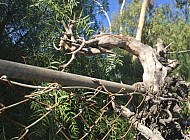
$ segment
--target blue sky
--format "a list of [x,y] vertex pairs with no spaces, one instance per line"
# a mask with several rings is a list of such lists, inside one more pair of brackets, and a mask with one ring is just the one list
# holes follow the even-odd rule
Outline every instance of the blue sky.
[[[119,0],[109,0],[110,6],[110,12],[112,12],[118,9],[119,9],[118,2],[117,1]],[[155,0],[156,2],[156,4],[167,4],[172,2],[172,0]],[[126,2],[129,2],[129,0],[126,0]]]
[[[110,6],[110,11],[108,11],[108,14],[111,21],[111,14],[115,11],[120,9],[120,6],[119,6],[117,1],[119,0],[109,0]],[[172,0],[155,0],[156,4],[156,5],[163,4],[167,4],[172,3]],[[103,20],[100,16],[98,19],[102,22],[103,25],[107,27],[108,26],[107,19],[106,21],[105,16]],[[132,1],[130,0],[126,0],[126,2]]]

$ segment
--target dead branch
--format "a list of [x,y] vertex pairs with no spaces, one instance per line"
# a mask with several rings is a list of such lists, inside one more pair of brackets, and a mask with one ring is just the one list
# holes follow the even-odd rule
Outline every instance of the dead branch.
[[[132,126],[136,128],[145,138],[154,140],[166,138],[163,131],[174,133],[171,129],[179,130],[180,124],[177,119],[173,118],[172,111],[177,113],[181,112],[176,110],[176,104],[180,106],[177,108],[181,108],[179,103],[183,102],[186,97],[187,99],[188,88],[189,84],[185,83],[181,78],[169,77],[165,86],[160,90],[159,94],[152,94],[153,87],[148,88],[146,93],[140,93],[142,88],[141,84],[134,84],[132,93],[122,93],[127,91],[122,89],[122,88],[115,93],[110,92],[109,88],[106,83],[107,82],[97,79],[90,79],[98,88],[93,88],[81,86],[62,87],[56,83],[51,84],[47,87],[43,88],[39,88],[43,90],[38,91],[34,94],[30,94],[36,96],[37,96],[50,91],[55,90],[76,88],[80,88],[89,89],[95,91],[93,95],[89,98],[85,100],[85,101],[90,103],[89,107],[95,103],[91,103],[94,97],[101,93],[107,95],[111,100],[104,105],[100,110],[100,112],[106,111],[108,105],[112,104],[113,109],[120,114],[114,119],[114,121],[110,123],[110,128],[103,138],[105,139],[108,135],[112,131],[117,120],[122,116],[129,120],[130,124],[131,124],[127,132],[122,136],[125,137],[128,132],[132,127]],[[21,75],[25,77],[25,71],[31,73],[26,76],[31,78],[32,74],[38,69],[40,74],[41,68],[34,69],[31,71],[29,71],[30,66],[24,65],[14,65],[18,63],[13,63],[5,61],[0,60],[0,64],[2,64],[2,67],[0,67],[0,72],[5,74],[8,76],[2,76],[2,81],[8,82],[10,78],[16,78],[15,75],[17,74],[12,75],[14,72],[9,73],[10,69],[19,70],[15,72],[21,71]],[[79,116],[80,116],[84,123],[89,129],[89,132],[85,133],[82,138],[88,136],[94,127],[99,121],[103,114],[102,112],[99,118],[95,123],[90,125],[85,120],[80,112],[70,120],[74,119]],[[140,95],[143,97],[139,105],[137,104],[136,110],[131,111],[128,107],[133,99],[133,95]],[[120,94],[123,96],[127,96],[131,97],[127,101],[125,106],[119,105],[114,100],[116,96],[120,96]],[[28,96],[30,100],[42,105],[49,111],[55,108],[58,104],[51,106],[42,102],[37,101],[32,98]],[[25,127],[28,129],[24,129],[23,135],[19,138],[23,138],[28,132],[29,128]],[[46,70],[47,69],[43,69],[43,74],[47,79]],[[171,91],[171,86],[175,86],[175,91]],[[31,127],[37,123],[36,121],[27,127]],[[60,72],[59,78],[65,72]],[[173,124],[174,127],[167,126],[168,124]],[[83,86],[85,83],[85,77],[83,80]],[[61,132],[63,130],[58,130],[64,135],[64,132]],[[6,65],[5,66],[6,62],[12,65]],[[72,78],[76,79],[79,78],[77,76]],[[73,79],[68,77],[73,75],[70,75],[66,78]],[[168,116],[164,116],[165,112]],[[51,72],[56,73],[56,70]],[[41,117],[37,120],[40,121]],[[19,84],[22,86],[25,84]],[[39,78],[41,76],[36,76]],[[33,78],[29,80],[34,80]],[[83,107],[81,111],[84,109]],[[18,83],[15,84],[19,85]],[[21,78],[21,76],[18,77]]]
[[72,55],[70,60],[65,64],[61,67],[63,67],[62,71],[64,71],[67,66],[75,59],[77,53],[84,47],[85,43],[84,40],[83,42],[80,46],[79,48],[74,51],[71,52]]
[[[87,41],[81,41],[85,44],[77,53],[81,55],[93,55],[111,53],[111,49],[118,47],[127,51],[138,57],[142,65],[144,70],[143,77],[143,82],[146,88],[153,87],[153,92],[158,92],[163,86],[164,85],[166,76],[174,70],[179,64],[177,60],[171,60],[167,58],[166,48],[163,45],[163,41],[160,39],[157,40],[157,49],[156,51],[151,47],[142,43],[131,37],[127,36],[118,35],[110,34],[99,34],[101,35],[96,35],[89,40]],[[78,42],[80,41],[76,41],[74,42]]]
[[[95,89],[99,86],[96,82],[95,84],[94,81],[95,79],[101,82],[108,90],[116,93],[122,89],[123,89],[123,93],[131,92],[135,90],[135,87],[129,85],[117,83],[99,79],[74,74],[63,72],[47,69],[29,65],[12,62],[0,59],[0,66],[1,64],[0,71],[0,76],[5,75],[9,78],[7,79],[19,79],[29,81],[33,81],[58,83],[62,85],[63,86],[70,86],[94,88]],[[145,89],[143,88],[139,91],[143,93],[145,92]]]
[[[178,101],[182,101],[183,97],[180,95],[171,96],[171,93],[167,92],[170,90],[171,86],[175,86],[181,82],[175,78],[168,81],[168,76],[180,63],[176,60],[169,60],[167,54],[167,50],[168,46],[166,47],[161,39],[157,39],[156,49],[154,49],[150,46],[143,44],[135,39],[129,36],[116,35],[112,34],[99,34],[101,35],[96,35],[89,39],[90,40],[85,41],[85,46],[76,54],[85,55],[90,55],[105,54],[109,52],[114,48],[120,48],[126,50],[139,58],[144,70],[143,76],[143,80],[142,84],[147,90],[141,102],[136,109],[136,113],[131,111],[125,106],[120,106],[115,104],[114,99],[107,103],[109,104],[111,103],[115,111],[120,113],[117,118],[113,121],[110,129],[104,137],[105,139],[112,129],[113,129],[114,123],[121,115],[125,117],[130,120],[131,125],[133,125],[145,138],[150,139],[164,139],[162,135],[162,131],[158,129],[160,125],[161,129],[162,128],[167,126],[167,124],[179,124],[173,117],[171,110],[175,110],[174,108]],[[110,94],[109,90],[105,90],[108,94],[110,98],[115,97],[115,95]],[[163,109],[167,113],[168,117],[162,115]],[[179,90],[182,90],[182,93],[187,93],[181,86]],[[90,51],[94,49],[97,51]],[[176,127],[176,131],[178,131],[177,126]],[[142,111],[141,108],[145,108]],[[167,129],[166,127],[162,130]],[[75,41],[75,43],[79,41]],[[171,101],[171,105],[169,104]]]
[[[143,82],[147,88],[151,86],[153,86],[153,90],[154,92],[158,92],[160,88],[164,85],[164,81],[167,75],[178,66],[178,62],[177,60],[169,61],[166,56],[165,51],[161,50],[159,50],[160,45],[158,45],[158,48],[156,53],[153,48],[147,45],[145,45],[137,41],[133,38],[128,36],[117,35],[109,34],[102,34],[100,35],[94,36],[93,38],[87,41],[86,42],[87,46],[92,46],[96,48],[100,47],[106,49],[106,50],[110,50],[116,47],[118,47],[124,49],[137,56],[141,62],[142,65],[144,70],[143,78]],[[164,61],[161,61],[163,57]],[[163,52],[164,52],[164,53],[160,53]]]
[[[167,48],[161,39],[157,39],[156,49],[154,49],[150,46],[143,44],[132,37],[112,34],[102,34],[94,36],[88,40],[81,39],[80,37],[73,37],[72,28],[75,23],[75,19],[70,21],[68,25],[63,21],[65,32],[61,38],[58,50],[62,50],[72,55],[70,60],[64,65],[64,69],[74,60],[77,55],[92,55],[112,53],[112,48],[120,48],[129,52],[138,57],[144,69],[143,80],[140,86],[131,86],[83,76],[39,68],[35,67],[2,60],[0,60],[0,76],[7,75],[2,77],[5,82],[9,78],[14,78],[26,80],[52,82],[56,82],[56,84],[43,89],[25,97],[46,107],[49,112],[58,105],[50,106],[42,102],[32,99],[32,96],[37,96],[49,92],[53,90],[66,89],[78,87],[95,89],[94,95],[84,101],[90,103],[90,106],[96,106],[94,99],[100,93],[106,94],[110,100],[99,110],[104,112],[106,107],[111,104],[115,112],[120,113],[110,124],[110,128],[103,138],[104,140],[113,129],[116,121],[122,116],[129,120],[130,124],[138,130],[146,139],[157,140],[163,140],[165,137],[167,140],[170,135],[176,133],[180,135],[176,138],[178,139],[182,138],[182,131],[178,128],[182,128],[178,119],[173,118],[173,112],[178,113],[179,114],[183,101],[188,98],[189,84],[186,84],[180,77],[171,77],[167,76],[180,64],[177,60],[172,60],[168,59],[168,55]],[[79,112],[75,117],[79,116],[88,129],[88,132],[81,137],[84,138],[89,135],[89,134],[102,116],[103,112],[94,124],[88,123]],[[119,105],[115,102],[115,96],[128,96],[130,97],[125,106]],[[131,102],[133,98],[133,95],[141,95],[141,102],[135,105],[133,109],[129,108]],[[21,137],[25,135],[30,127],[34,125],[50,113],[46,114],[30,125],[26,127],[25,132]],[[68,87],[57,88],[57,83]]]
[[185,53],[190,52],[190,50],[185,50],[183,51],[177,51],[171,52],[167,52],[167,54],[174,54]]

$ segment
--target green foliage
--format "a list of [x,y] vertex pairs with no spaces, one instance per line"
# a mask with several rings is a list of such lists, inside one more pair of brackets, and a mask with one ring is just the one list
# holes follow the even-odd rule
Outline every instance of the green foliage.
[[[121,136],[125,134],[129,127],[129,125],[125,119],[126,118],[119,117],[118,119],[118,115],[114,113],[110,110],[105,110],[101,111],[99,110],[107,104],[108,100],[107,96],[100,93],[96,96],[92,97],[94,93],[92,92],[86,92],[83,90],[75,90],[69,93],[59,89],[52,92],[38,96],[34,97],[36,101],[31,103],[30,107],[33,111],[30,121],[33,122],[38,119],[42,116],[47,112],[47,106],[43,105],[48,105],[54,107],[51,113],[42,120],[31,129],[30,136],[35,139],[40,139],[44,138],[49,139],[61,139],[65,138],[74,139],[79,139],[83,137],[87,133],[89,133],[86,138],[89,139],[99,139],[104,137],[109,130],[113,127],[111,131],[107,137],[107,139],[121,139],[117,136]],[[125,137],[130,139],[133,137],[133,133],[130,133]],[[44,103],[39,105],[39,102]],[[65,135],[59,135],[63,133]]]
[[82,10],[77,21],[76,22],[76,27],[77,31],[76,29],[76,35],[79,35],[80,36],[84,33],[86,33],[86,37],[87,36],[93,35],[91,34],[95,31],[91,29],[90,30],[91,26],[90,25],[94,22],[89,22],[90,18],[90,16],[88,15],[84,17],[82,17],[83,13],[83,12]]
[[60,136],[56,136],[56,132],[58,131],[61,124],[64,125],[61,127],[65,127],[63,129],[67,128],[66,132],[72,134],[71,136],[74,138],[78,133],[79,131],[75,121],[71,121],[72,117],[73,117],[76,115],[73,109],[72,102],[72,98],[70,101],[70,95],[67,93],[61,90],[59,91],[51,92],[51,93],[44,95],[36,97],[35,98],[37,102],[31,102],[31,106],[30,106],[33,111],[33,113],[31,117],[31,121],[33,121],[39,119],[44,113],[48,111],[44,108],[44,106],[39,104],[38,102],[41,102],[50,106],[55,106],[55,109],[46,117],[36,125],[35,126],[32,131],[31,134],[34,138],[42,138],[46,137],[50,139],[54,137],[59,139],[61,138]]
[[104,79],[116,81],[120,81],[120,73],[118,67],[122,67],[123,63],[121,59],[123,57],[119,55],[98,55],[100,56],[86,57],[77,57],[77,60],[73,62],[69,68],[69,71],[73,73],[76,73],[81,75],[90,76],[92,77]]

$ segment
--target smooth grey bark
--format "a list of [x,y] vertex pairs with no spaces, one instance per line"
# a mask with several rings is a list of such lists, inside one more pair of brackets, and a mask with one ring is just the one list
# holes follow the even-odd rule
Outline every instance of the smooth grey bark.
[[[87,87],[96,88],[99,86],[101,86],[96,82],[98,82],[106,87],[109,91],[113,92],[117,92],[121,90],[121,89],[125,90],[122,92],[131,92],[135,91],[135,86],[132,86],[104,80],[99,79],[90,77],[73,74],[69,73],[52,70],[24,64],[14,62],[3,60],[0,59],[0,77],[4,75],[5,75],[9,78],[25,80],[31,81],[48,82],[55,82],[60,84],[63,86],[82,86]],[[145,92],[145,89],[141,89],[141,92]]]

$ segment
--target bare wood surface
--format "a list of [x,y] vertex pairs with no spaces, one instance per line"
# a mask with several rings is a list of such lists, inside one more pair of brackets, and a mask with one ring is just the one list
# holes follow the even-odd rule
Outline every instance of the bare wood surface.
[[138,41],[134,38],[129,36],[116,35],[112,34],[101,34],[95,36],[89,40],[85,42],[87,48],[88,46],[87,52],[84,51],[84,47],[81,51],[81,55],[83,53],[84,55],[87,54],[91,53],[93,55],[97,53],[92,51],[92,47],[101,50],[96,54],[106,53],[112,49],[118,47],[122,49],[126,50],[136,56],[137,56],[140,61],[142,65],[144,70],[143,77],[143,82],[147,89],[151,87],[152,87],[154,92],[159,92],[160,89],[164,86],[165,80],[168,74],[172,72],[178,65],[179,64],[177,60],[171,60],[167,58],[166,52],[165,48],[159,46],[163,45],[163,41],[160,39],[158,39],[157,46],[157,51],[150,46],[142,43]]

